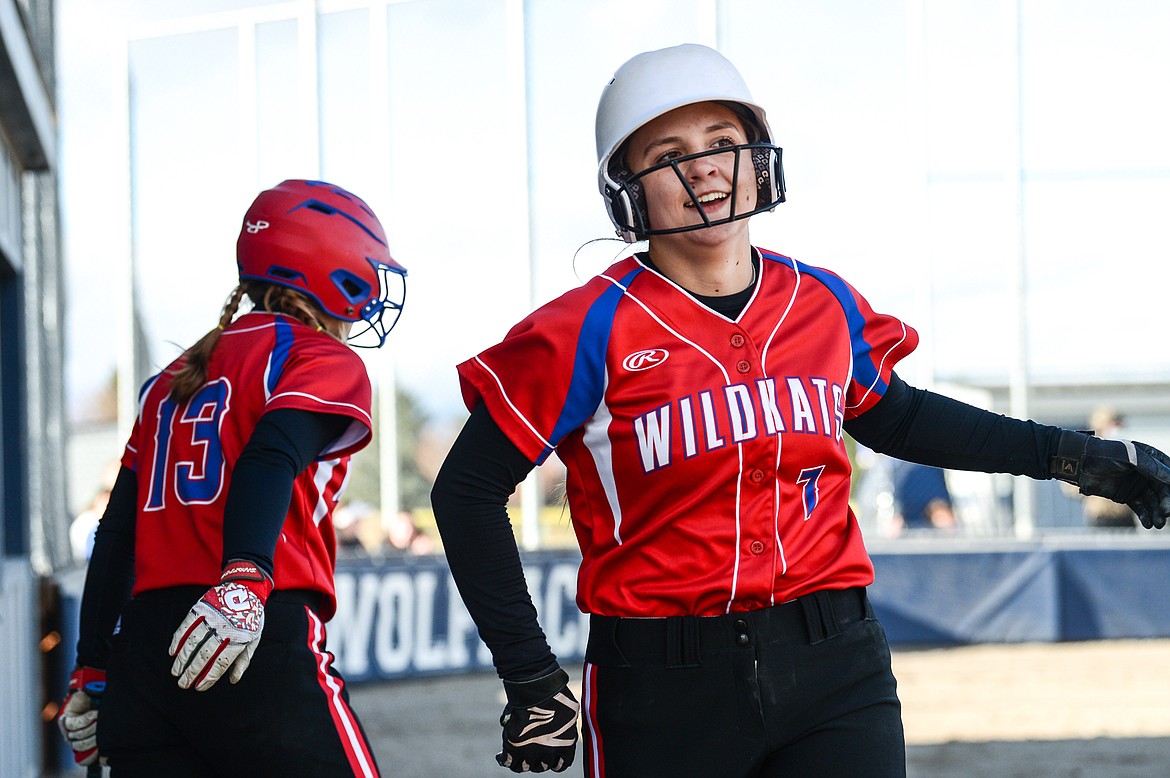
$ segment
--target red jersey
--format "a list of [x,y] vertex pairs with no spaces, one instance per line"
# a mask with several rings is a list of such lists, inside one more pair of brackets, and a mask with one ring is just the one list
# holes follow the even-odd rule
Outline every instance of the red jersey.
[[309,589],[326,595],[329,605],[322,618],[328,620],[334,611],[334,576],[336,541],[330,516],[346,482],[350,455],[364,447],[372,437],[371,386],[363,361],[349,347],[289,316],[257,312],[242,315],[226,328],[213,352],[205,384],[186,405],[178,405],[169,398],[171,375],[181,365],[181,358],[142,387],[138,416],[121,463],[136,472],[138,485],[134,592],[181,585],[216,585],[222,568],[224,507],[234,467],[262,414],[275,409],[296,409],[350,416],[350,428],[294,480],[292,497],[274,556],[274,589]]
[[821,589],[869,585],[874,572],[849,502],[851,468],[843,440],[843,422],[871,408],[886,390],[894,364],[917,347],[917,333],[894,317],[877,314],[852,287],[833,273],[758,249],[761,262],[756,291],[735,321],[712,310],[633,256],[530,314],[499,343],[459,366],[462,392],[469,409],[483,401],[495,421],[523,454],[540,463],[555,449],[567,468],[567,491],[572,520],[583,555],[576,599],[584,612],[615,616],[711,615],[762,608]]

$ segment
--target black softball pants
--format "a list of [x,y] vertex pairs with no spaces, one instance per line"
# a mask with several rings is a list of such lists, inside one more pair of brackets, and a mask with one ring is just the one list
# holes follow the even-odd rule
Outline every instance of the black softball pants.
[[109,760],[111,778],[136,778],[140,776],[179,778],[219,775],[262,776],[361,776],[371,778],[379,773],[365,735],[349,704],[344,681],[332,666],[332,655],[325,650],[325,630],[316,610],[316,594],[273,591],[265,607],[265,624],[259,646],[239,683],[231,684],[227,674],[207,691],[183,690],[169,671],[173,660],[167,652],[174,632],[192,605],[207,591],[201,587],[178,587],[142,593],[128,604],[112,642],[107,686],[99,716],[98,751]]
[[905,740],[887,640],[862,588],[818,592],[775,607],[723,616],[638,619],[592,616],[583,677],[583,768],[589,778],[644,778],[655,775],[676,778],[903,778],[906,774]]

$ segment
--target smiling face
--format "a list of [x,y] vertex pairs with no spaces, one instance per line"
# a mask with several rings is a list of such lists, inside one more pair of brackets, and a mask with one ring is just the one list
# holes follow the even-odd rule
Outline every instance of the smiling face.
[[[632,134],[627,144],[626,162],[630,170],[639,171],[692,154],[729,149],[724,153],[715,153],[678,163],[677,171],[670,165],[641,178],[650,226],[655,230],[682,228],[704,224],[704,217],[711,222],[730,218],[733,214],[732,194],[735,189],[734,214],[748,213],[754,208],[757,196],[754,171],[749,153],[737,153],[730,148],[749,143],[740,118],[729,108],[716,102],[702,102],[677,108],[645,124]],[[746,219],[685,233],[678,233],[706,242],[725,239],[731,234],[746,230]],[[736,159],[740,173],[736,179]]]

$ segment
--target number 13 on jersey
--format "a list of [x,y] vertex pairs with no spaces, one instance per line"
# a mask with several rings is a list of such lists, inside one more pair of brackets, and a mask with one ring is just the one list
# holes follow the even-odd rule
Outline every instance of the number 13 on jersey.
[[183,504],[207,504],[216,501],[222,489],[225,463],[220,437],[222,421],[230,406],[231,385],[225,378],[202,387],[186,405],[177,405],[168,398],[159,405],[158,432],[150,458],[151,468],[145,510],[163,510],[167,495],[171,493]]

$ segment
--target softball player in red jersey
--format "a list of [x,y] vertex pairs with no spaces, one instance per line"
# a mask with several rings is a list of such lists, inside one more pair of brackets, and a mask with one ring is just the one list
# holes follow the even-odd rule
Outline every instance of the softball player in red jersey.
[[[287,181],[259,195],[245,216],[237,247],[240,283],[222,312],[219,326],[145,384],[110,504],[99,526],[83,595],[77,664],[59,722],[80,763],[107,758],[114,776],[246,774],[377,776],[377,765],[325,643],[325,624],[335,612],[332,511],[345,484],[350,455],[371,441],[371,387],[363,362],[345,343],[381,345],[401,310],[405,272],[390,256],[381,224],[362,200],[337,186],[316,181]],[[86,683],[106,683],[98,710]],[[253,310],[236,316],[243,297],[251,298]]]
[[[835,274],[750,244],[747,217],[773,208],[785,199],[781,155],[766,118],[732,64],[708,47],[685,45],[637,55],[621,67],[603,93],[596,118],[600,189],[618,233],[629,242],[647,238],[649,246],[529,315],[500,342],[457,368],[470,417],[440,471],[431,496],[455,581],[492,654],[507,695],[499,763],[515,771],[564,770],[574,759],[580,711],[585,775],[612,778],[631,776],[904,776],[905,745],[889,647],[865,595],[875,574],[849,501],[850,468],[843,432],[879,451],[936,466],[1059,478],[1136,507],[1146,527],[1163,526],[1170,511],[1170,460],[1154,449],[992,414],[904,384],[893,369],[917,344],[917,333],[894,317],[876,313],[859,293]],[[506,510],[508,496],[528,471],[555,450],[567,468],[567,500],[582,556],[576,600],[591,617],[580,705],[546,642],[527,591]]]

